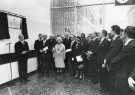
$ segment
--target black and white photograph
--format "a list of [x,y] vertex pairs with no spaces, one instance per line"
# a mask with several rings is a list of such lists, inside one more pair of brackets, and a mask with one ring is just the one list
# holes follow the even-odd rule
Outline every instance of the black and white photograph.
[[135,95],[135,0],[0,0],[0,95]]

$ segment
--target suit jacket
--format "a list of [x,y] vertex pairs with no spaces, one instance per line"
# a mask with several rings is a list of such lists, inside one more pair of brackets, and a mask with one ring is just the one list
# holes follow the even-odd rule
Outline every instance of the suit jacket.
[[57,44],[55,43],[57,43],[55,39],[49,39],[47,40],[48,48],[48,52],[52,54],[53,47]]
[[69,39],[65,38],[63,42],[64,46],[65,44],[65,49],[70,49],[71,43],[71,39]]
[[113,58],[111,62],[111,66],[112,70],[116,70],[114,71],[116,72],[124,73],[129,76],[131,75],[133,70],[135,66],[135,62],[134,64],[135,60],[135,40],[131,40],[133,41],[129,42],[129,44],[123,47],[121,51],[117,56]]
[[37,40],[36,40],[34,44],[34,48],[37,53],[40,53],[40,50],[44,49],[43,48],[43,41]]
[[132,40],[132,41],[127,44],[129,45],[124,46],[121,51],[117,56],[112,59],[111,63],[111,67],[110,71],[111,69],[114,73],[115,80],[113,82],[115,83],[113,83],[115,88],[119,91],[120,94],[118,95],[132,95],[129,93],[133,93],[132,92],[129,88],[128,81],[127,83],[128,79],[129,76],[130,78],[130,76],[134,78],[135,72],[133,72],[133,71],[135,67],[135,40]]
[[87,42],[86,38],[84,38],[80,40],[80,45],[79,43],[80,49],[80,50],[82,53],[86,53],[88,49],[88,40]]
[[49,63],[51,55],[49,43],[49,42],[48,38],[45,42],[45,44],[43,41],[43,49],[46,47],[48,47],[48,49],[42,53],[41,52],[41,57],[45,62],[47,65]]
[[28,51],[29,49],[29,48],[28,44],[25,40],[23,45],[21,41],[19,41],[15,43],[15,52],[17,55],[18,60],[24,60],[22,59],[27,58],[27,54],[22,54],[23,51]]
[[[78,42],[74,41],[71,47],[72,51],[71,52],[71,56],[74,57],[76,56],[77,52],[77,43]],[[72,42],[71,41],[71,43],[72,43]]]
[[120,37],[118,37],[114,40],[112,40],[109,51],[107,54],[106,58],[108,66],[109,65],[110,65],[111,60],[116,56],[118,55],[121,50],[123,46],[123,42]]
[[50,48],[49,40],[47,39],[45,43],[43,41],[43,48],[48,47],[47,51],[46,52],[46,53],[50,53],[49,49],[50,51],[49,47]]
[[105,38],[102,42],[102,43],[99,44],[97,50],[97,62],[100,67],[104,62],[104,59],[109,50],[110,46],[110,42]]

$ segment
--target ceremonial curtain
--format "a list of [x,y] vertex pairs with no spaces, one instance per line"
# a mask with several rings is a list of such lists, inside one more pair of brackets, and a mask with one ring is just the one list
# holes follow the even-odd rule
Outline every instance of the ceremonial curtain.
[[27,25],[26,18],[22,18],[22,22],[21,26],[22,34],[23,34],[25,39],[29,39],[28,38]]
[[3,39],[9,39],[11,37],[9,36],[8,23],[7,14],[2,12],[0,12],[0,40]]

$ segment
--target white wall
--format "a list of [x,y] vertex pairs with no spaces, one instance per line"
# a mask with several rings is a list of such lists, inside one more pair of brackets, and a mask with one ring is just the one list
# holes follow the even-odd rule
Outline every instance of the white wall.
[[[0,0],[0,10],[3,10],[19,14],[25,16],[26,16],[27,19],[29,39],[31,41],[32,38],[32,41],[36,39],[37,39],[37,35],[40,33],[49,34],[51,34],[50,29],[50,0]],[[31,47],[30,45],[31,49],[33,49],[32,45]]]
[[[7,11],[14,13],[16,13],[21,15],[26,16],[27,20],[27,24],[29,39],[27,40],[29,43],[30,49],[33,50],[33,45],[35,40],[36,40],[39,33],[50,34],[51,34],[50,27],[50,0],[0,0],[0,10],[4,10]],[[10,66],[8,62],[7,64],[1,65],[0,66],[0,76],[1,76],[0,80],[0,84],[4,83],[10,80],[11,80]],[[0,40],[0,54],[2,54],[9,53],[8,46],[9,45],[5,45],[9,42],[11,42],[11,40]],[[28,72],[31,72],[36,70],[37,69],[37,65],[36,58],[32,58],[28,60]],[[14,79],[18,77],[18,69],[17,62],[13,62],[12,65],[12,72],[13,76],[12,79]],[[12,44],[12,46],[11,51],[14,52],[14,44]],[[11,28],[10,32],[14,31],[15,32],[15,30],[12,30]],[[13,33],[15,34],[13,35],[17,35],[17,33]],[[20,32],[18,31],[16,31],[16,32]],[[12,42],[15,43],[15,42],[16,41]],[[17,39],[16,40],[17,42]]]
[[[104,17],[104,23],[103,28],[108,29],[106,30],[110,31],[110,27],[115,24],[120,25],[121,28],[124,28],[129,25],[135,26],[135,17],[134,19],[135,15],[135,5],[119,6],[115,6],[115,1],[116,0],[77,0],[75,1],[79,2],[80,5],[86,5],[95,4],[110,3],[114,3],[114,4],[104,5],[104,12],[105,10],[104,14],[105,12]],[[94,6],[96,7],[100,6],[99,4],[98,6]]]
[[128,20],[128,25],[135,26],[135,6],[130,6],[130,7],[127,13],[128,15],[127,22]]

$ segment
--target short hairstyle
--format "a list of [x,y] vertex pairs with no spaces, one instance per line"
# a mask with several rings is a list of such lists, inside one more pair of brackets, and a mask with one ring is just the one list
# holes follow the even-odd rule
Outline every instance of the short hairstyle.
[[43,38],[47,38],[47,35],[43,35]]
[[125,30],[125,34],[130,38],[135,39],[135,27],[131,26],[127,26]]
[[102,31],[102,34],[106,37],[108,33],[107,32],[104,28]]
[[24,36],[22,33],[18,35],[19,40],[21,37],[25,37]]
[[120,34],[121,30],[120,26],[116,25],[112,25],[114,26],[111,26],[112,31],[114,31],[118,36]]
[[81,33],[81,37],[85,38],[85,33]]
[[42,36],[41,32],[40,34],[39,32],[39,36]]
[[94,32],[94,34],[97,38],[98,35],[98,32]]
[[61,37],[59,35],[56,39],[57,43],[58,41],[62,42],[63,41]]

